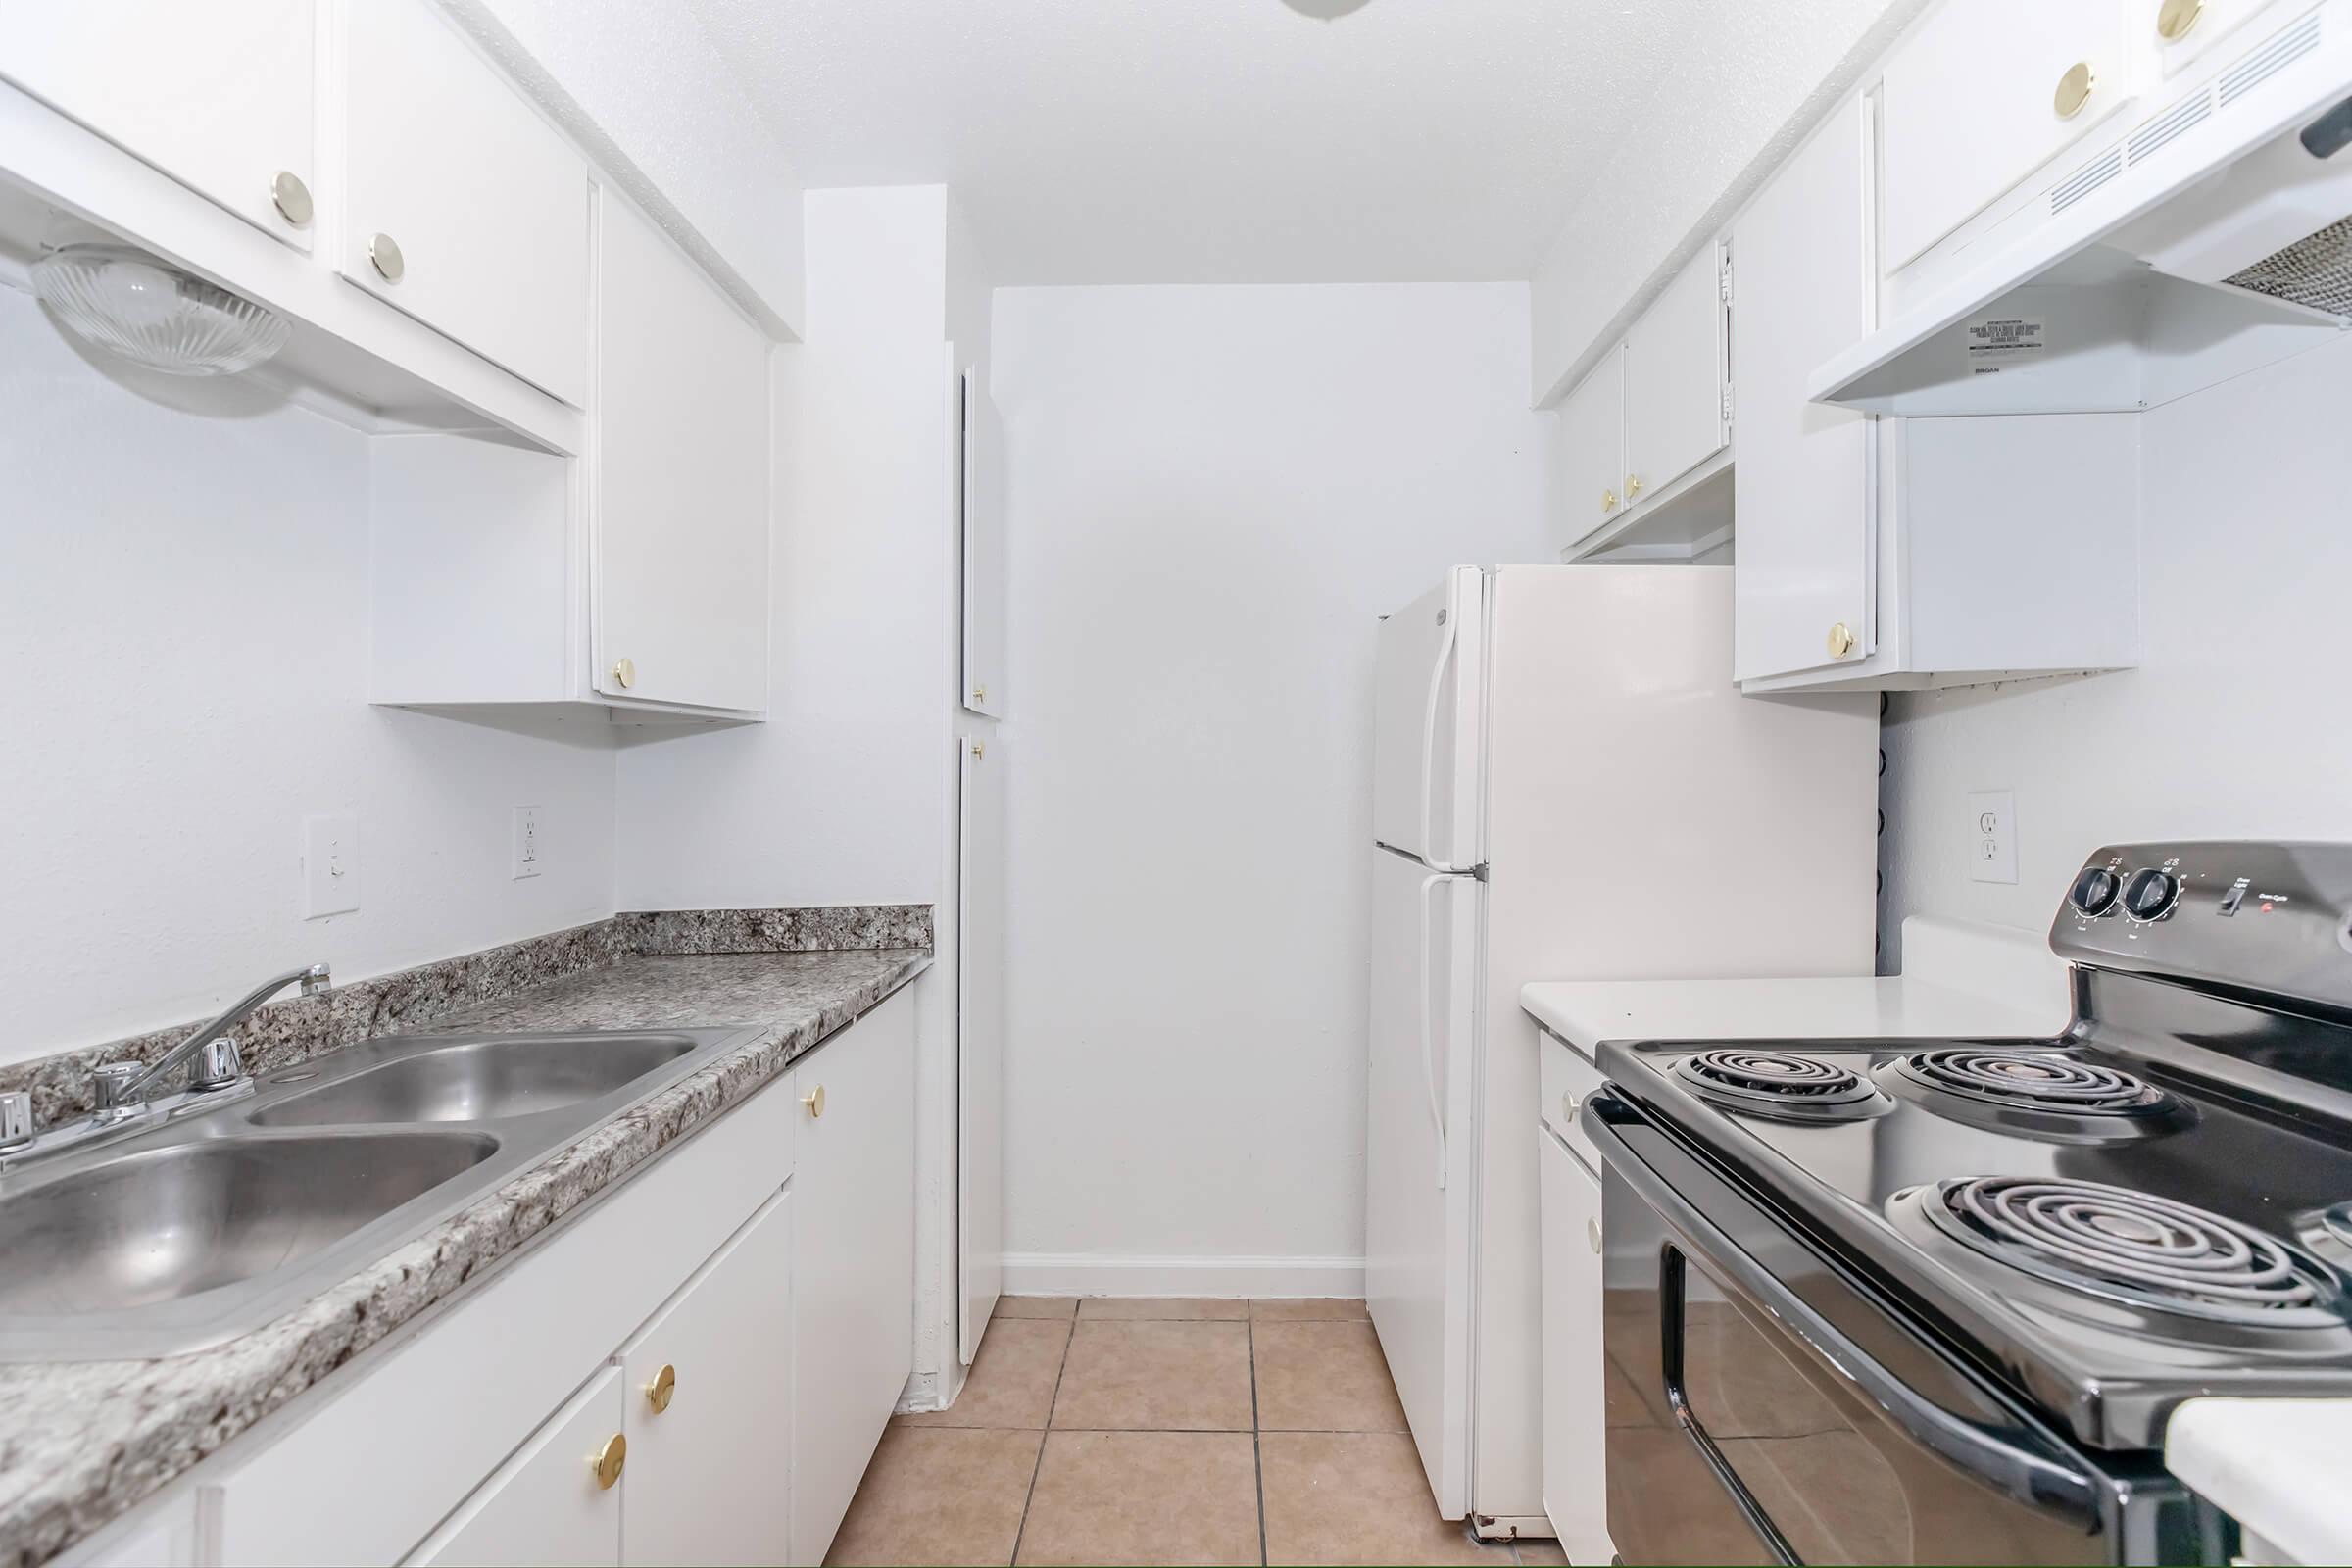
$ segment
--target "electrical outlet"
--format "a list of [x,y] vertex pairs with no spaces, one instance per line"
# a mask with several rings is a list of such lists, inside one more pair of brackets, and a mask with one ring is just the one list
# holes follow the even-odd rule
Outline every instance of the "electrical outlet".
[[1971,793],[1967,798],[1969,813],[1972,880],[1988,883],[2016,884],[2019,879],[2017,854],[2015,801],[2012,791]]
[[346,813],[312,815],[304,819],[305,918],[317,918],[358,910],[360,906],[360,858],[356,816]]
[[536,806],[519,806],[514,808],[512,826],[512,877],[518,879],[540,876],[547,853],[542,824],[543,808]]

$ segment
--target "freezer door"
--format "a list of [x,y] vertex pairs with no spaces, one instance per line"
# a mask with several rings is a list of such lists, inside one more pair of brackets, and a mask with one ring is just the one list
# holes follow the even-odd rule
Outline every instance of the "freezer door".
[[1366,1294],[1372,1319],[1443,1516],[1459,1519],[1468,1507],[1470,1476],[1470,1175],[1467,1132],[1471,1122],[1477,950],[1482,886],[1472,877],[1437,872],[1399,854],[1374,849],[1366,1164]]
[[1376,664],[1374,836],[1377,841],[1444,869],[1467,869],[1481,863],[1480,788],[1487,577],[1477,567],[1451,568],[1436,588],[1387,618],[1379,626]]

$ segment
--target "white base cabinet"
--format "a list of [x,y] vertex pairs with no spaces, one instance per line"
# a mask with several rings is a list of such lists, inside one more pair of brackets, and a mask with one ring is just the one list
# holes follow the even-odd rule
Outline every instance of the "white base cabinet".
[[[1601,1184],[1549,1129],[1538,1126],[1542,1234],[1544,1461],[1543,1498],[1564,1553],[1572,1564],[1608,1564],[1615,1557],[1606,1520],[1604,1381],[1602,1336],[1603,1288],[1600,1248]],[[1547,1040],[1542,1047],[1547,1054],[1568,1049]]]
[[224,1448],[80,1560],[111,1564],[194,1531],[193,1564],[436,1563],[553,1564],[820,1563],[903,1389],[912,1355],[914,1004],[911,987],[897,993],[771,1084],[482,1283]]

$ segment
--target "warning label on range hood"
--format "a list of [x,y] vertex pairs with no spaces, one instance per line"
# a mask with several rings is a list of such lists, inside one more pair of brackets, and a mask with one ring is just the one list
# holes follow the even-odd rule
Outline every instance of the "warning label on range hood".
[[1965,322],[1962,330],[1966,361],[1971,374],[1992,374],[2037,358],[2046,352],[2045,317],[2003,316],[1983,318]]

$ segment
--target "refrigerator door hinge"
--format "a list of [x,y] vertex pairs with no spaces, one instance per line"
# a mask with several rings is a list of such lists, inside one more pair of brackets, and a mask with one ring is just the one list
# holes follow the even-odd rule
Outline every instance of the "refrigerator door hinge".
[[1726,304],[1733,302],[1734,290],[1734,263],[1727,247],[1723,255],[1719,269],[1720,300]]
[[1735,402],[1733,386],[1727,384],[1722,388],[1721,399],[1721,419],[1727,425],[1733,421]]

